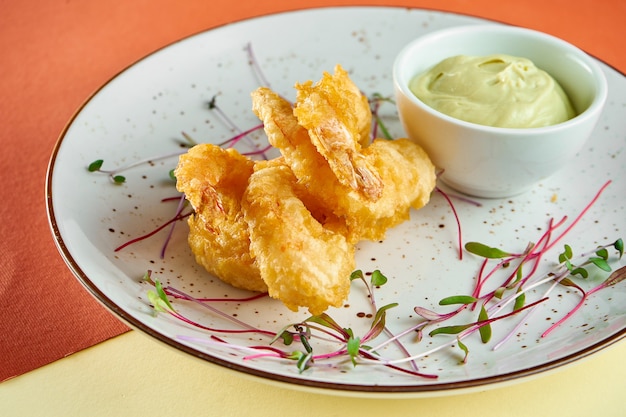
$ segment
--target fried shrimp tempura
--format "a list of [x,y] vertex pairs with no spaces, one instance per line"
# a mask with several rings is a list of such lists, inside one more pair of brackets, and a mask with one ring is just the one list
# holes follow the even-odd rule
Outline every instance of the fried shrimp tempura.
[[[309,184],[321,177],[335,177],[324,157],[318,153],[310,138],[306,129],[299,125],[297,120],[293,114],[293,108],[289,102],[268,88],[262,87],[252,92],[252,110],[263,121],[266,134],[271,145],[280,150],[285,162],[292,170],[301,183],[305,185],[306,193],[301,193],[300,197],[316,219],[330,229],[348,235],[347,227],[345,221],[334,213],[330,206],[323,201],[320,196],[310,192]],[[344,188],[335,180],[326,184],[330,186]],[[351,241],[355,242],[360,240],[356,237]]]
[[259,269],[250,254],[249,246],[250,242],[248,227],[241,210],[241,200],[254,169],[254,162],[233,149],[223,149],[215,145],[203,144],[194,147],[180,157],[175,173],[178,190],[184,193],[187,199],[195,210],[195,214],[188,219],[189,231],[188,242],[199,264],[216,276],[235,287],[254,291],[267,292],[267,287],[260,275]]
[[[387,229],[408,219],[411,207],[418,209],[426,204],[435,185],[435,169],[427,155],[418,145],[406,139],[398,139],[391,141],[380,139],[359,151],[359,158],[366,161],[371,170],[381,181],[382,186],[379,198],[373,201],[340,181],[331,168],[328,160],[314,146],[307,130],[299,124],[294,114],[291,104],[274,92],[266,88],[260,88],[252,93],[253,110],[264,124],[265,131],[271,144],[278,148],[297,178],[327,211],[344,220],[346,237],[354,243],[362,239],[377,240],[383,238]],[[328,157],[333,160],[333,154]]]
[[396,140],[377,139],[369,146],[363,150],[364,157],[369,160],[380,176],[384,185],[381,197],[375,202],[364,202],[354,193],[349,193],[341,203],[348,207],[346,211],[359,219],[358,226],[358,232],[365,238],[377,240],[383,238],[386,230],[395,226],[409,219],[411,208],[418,209],[426,205],[435,186],[436,180],[435,168],[425,151],[409,139],[401,138]]
[[281,152],[281,157],[266,161],[254,161],[232,149],[223,149],[215,145],[197,145],[180,158],[175,174],[179,191],[183,192],[196,212],[189,220],[189,244],[198,262],[214,275],[235,287],[268,293],[294,311],[305,306],[312,315],[320,314],[328,308],[341,306],[349,293],[350,275],[355,268],[355,244],[362,239],[381,240],[388,229],[409,218],[411,208],[419,209],[426,204],[435,185],[435,168],[422,148],[407,139],[386,140],[378,139],[369,144],[371,113],[367,99],[338,65],[333,76],[325,73],[320,83],[296,84],[297,100],[294,106],[267,87],[252,92],[253,111],[263,123],[269,142]]
[[312,314],[320,314],[330,306],[340,307],[348,295],[350,283],[350,274],[355,269],[354,245],[348,242],[343,235],[327,229],[313,217],[298,195],[302,192],[295,176],[288,166],[273,165],[260,163],[250,178],[242,203],[244,217],[249,226],[251,254],[255,257],[262,276],[268,287],[270,296],[279,299],[289,308],[295,311],[301,306],[306,306]]
[[367,99],[350,79],[347,72],[338,64],[333,75],[325,72],[321,80],[314,85],[311,81],[301,84],[296,84],[297,96],[294,112],[299,124],[307,129],[311,140],[317,150],[328,162],[337,179],[343,184],[357,191],[369,200],[376,201],[382,193],[382,181],[367,159],[363,158],[361,152],[363,137],[369,138],[369,128],[371,124],[371,112]]

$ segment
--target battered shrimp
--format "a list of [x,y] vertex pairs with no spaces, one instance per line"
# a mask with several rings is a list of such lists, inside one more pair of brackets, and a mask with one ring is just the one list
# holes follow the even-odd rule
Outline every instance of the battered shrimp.
[[341,234],[326,228],[313,217],[298,195],[304,192],[290,168],[285,165],[259,163],[250,179],[242,201],[243,213],[249,228],[251,253],[255,258],[262,277],[267,285],[270,296],[280,300],[290,309],[296,311],[300,305],[307,307],[311,314],[320,314],[330,306],[339,307],[348,296],[351,272],[355,269],[354,246]]
[[348,194],[345,203],[349,207],[348,211],[360,219],[359,226],[359,233],[363,236],[370,239],[379,239],[383,237],[386,230],[408,220],[410,216],[410,208],[419,209],[427,204],[436,183],[436,177],[435,168],[425,151],[415,143],[404,137],[396,140],[377,139],[369,146],[363,150],[363,155],[372,165],[381,178],[384,185],[382,196],[375,202],[365,202],[353,193]]
[[[326,195],[319,195],[320,187],[311,186],[320,181],[327,187],[338,188],[334,191],[330,191],[330,195],[343,192],[344,187],[337,181],[325,158],[318,152],[312,142],[306,129],[299,125],[297,120],[293,114],[293,108],[289,102],[268,88],[262,87],[252,92],[252,108],[254,112],[264,124],[264,129],[271,145],[280,150],[285,162],[291,169],[301,184],[305,186],[299,196],[315,218],[326,227],[334,231],[342,233],[348,237],[350,234],[343,216],[337,216],[333,210],[333,206],[326,202]],[[353,235],[351,241],[355,242],[359,240],[360,236]]]
[[233,286],[249,290],[267,292],[293,310],[304,306],[313,314],[320,314],[331,306],[340,307],[349,293],[351,271],[355,269],[355,244],[362,239],[382,240],[387,229],[409,218],[411,208],[419,208],[427,203],[435,184],[434,166],[421,148],[407,139],[387,140],[378,139],[369,144],[371,113],[366,99],[351,81],[343,69],[337,65],[334,75],[325,74],[321,82],[296,85],[298,97],[295,107],[268,88],[260,88],[252,93],[253,111],[262,121],[270,143],[280,150],[282,157],[271,160],[255,162],[233,150],[208,144],[198,145],[181,157],[175,172],[178,190],[183,192],[195,211],[189,222],[189,244],[198,262],[211,273]]
[[194,147],[180,157],[175,173],[178,191],[182,191],[196,212],[188,219],[189,228],[188,243],[194,254],[197,262],[209,272],[235,287],[254,291],[267,292],[267,287],[260,275],[259,269],[250,254],[249,246],[250,242],[248,227],[241,210],[241,200],[249,179],[254,169],[254,162],[232,149],[225,149],[209,144],[202,144]]
[[319,152],[328,162],[337,179],[343,184],[362,194],[364,198],[374,201],[381,197],[383,185],[380,177],[367,159],[363,158],[361,151],[362,136],[366,125],[368,136],[371,123],[371,112],[367,99],[358,89],[341,66],[336,65],[334,76],[324,72],[322,79],[314,85],[311,81],[301,84],[296,84],[297,98],[294,113],[300,125],[307,129],[311,140]]
[[435,185],[435,169],[425,152],[417,145],[406,139],[390,141],[380,139],[375,141],[369,146],[358,151],[359,158],[366,162],[370,169],[381,182],[380,197],[373,201],[351,187],[341,182],[330,166],[329,159],[333,160],[335,155],[329,154],[327,160],[314,146],[308,130],[298,124],[298,119],[294,116],[291,104],[269,89],[261,88],[252,93],[254,111],[263,122],[266,133],[271,144],[278,148],[297,178],[316,199],[317,203],[344,221],[345,227],[345,235],[351,243],[363,239],[378,240],[383,238],[387,229],[400,223],[409,217],[410,208],[419,208],[426,204]]

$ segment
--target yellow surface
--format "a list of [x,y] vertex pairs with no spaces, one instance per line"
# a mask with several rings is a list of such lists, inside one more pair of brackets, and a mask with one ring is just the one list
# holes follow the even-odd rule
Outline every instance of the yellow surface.
[[39,369],[0,384],[0,415],[8,417],[137,416],[252,416],[256,417],[275,416],[359,416],[424,416],[537,417],[548,416],[571,417],[617,417],[626,415],[623,397],[626,386],[626,368],[618,365],[626,355],[626,343],[622,342],[584,360],[549,374],[507,386],[469,394],[441,397],[391,400],[330,396],[277,387],[201,361],[163,345],[136,331],[132,331]]

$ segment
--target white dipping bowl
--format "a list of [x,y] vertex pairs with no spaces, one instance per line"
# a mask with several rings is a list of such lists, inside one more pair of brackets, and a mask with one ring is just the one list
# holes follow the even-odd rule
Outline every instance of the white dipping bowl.
[[[440,179],[450,187],[472,196],[491,198],[509,197],[526,191],[564,166],[581,150],[597,122],[607,97],[607,84],[605,76],[597,63],[580,49],[560,39],[534,30],[494,24],[457,27],[432,32],[415,40],[402,49],[392,66],[396,103],[400,119],[407,136],[422,146],[442,173]],[[573,119],[551,126],[534,128],[507,128],[486,126],[459,120],[431,108],[416,97],[409,88],[410,80],[446,58],[457,55],[483,56],[492,54],[504,54],[528,58],[539,68],[549,73],[562,87],[571,100],[577,114]]]

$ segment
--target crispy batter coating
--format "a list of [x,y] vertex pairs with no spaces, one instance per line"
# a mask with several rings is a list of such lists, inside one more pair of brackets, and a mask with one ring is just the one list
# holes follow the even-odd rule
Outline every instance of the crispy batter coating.
[[325,74],[318,83],[296,84],[297,100],[294,106],[267,87],[252,92],[253,111],[263,123],[269,142],[281,152],[281,157],[267,161],[253,161],[234,150],[207,144],[196,146],[180,158],[176,173],[178,190],[183,192],[195,211],[189,222],[189,243],[198,263],[225,282],[244,289],[267,292],[293,310],[304,306],[313,314],[320,314],[331,306],[340,307],[349,293],[350,275],[355,267],[355,244],[362,239],[381,240],[388,229],[409,218],[411,208],[419,209],[428,202],[435,185],[435,169],[425,152],[417,145],[407,139],[388,140],[378,139],[369,144],[371,113],[367,100],[341,67],[337,65],[334,75]]
[[317,150],[328,162],[337,179],[343,184],[362,194],[364,198],[374,201],[381,197],[383,185],[381,178],[361,152],[362,135],[368,134],[371,123],[371,112],[367,99],[358,89],[341,66],[337,65],[333,75],[325,72],[321,80],[314,84],[310,81],[302,84],[296,84],[297,100],[293,111],[300,125],[307,129],[311,140]]
[[360,160],[366,161],[368,168],[381,182],[380,194],[376,201],[342,182],[331,168],[329,159],[334,159],[334,153],[325,157],[318,151],[309,135],[309,131],[299,124],[291,104],[274,92],[266,88],[260,88],[252,93],[253,110],[262,121],[270,143],[279,149],[281,153],[301,184],[305,186],[310,195],[316,196],[317,204],[343,220],[345,224],[345,234],[349,241],[356,242],[363,239],[378,240],[384,238],[386,230],[408,219],[411,207],[418,209],[428,202],[436,181],[435,168],[425,152],[416,144],[406,139],[389,140],[377,139],[370,146],[363,148],[357,147]]
[[[300,197],[316,219],[332,230],[348,235],[345,219],[336,215],[330,206],[315,192],[311,192],[310,184],[315,182],[317,178],[325,177],[334,178],[334,175],[326,160],[316,149],[309,137],[307,130],[300,126],[293,113],[293,109],[290,103],[269,88],[262,87],[252,92],[252,108],[254,112],[264,124],[264,129],[271,145],[280,150],[285,162],[291,169],[304,187],[300,189]],[[334,193],[339,193],[345,188],[337,181],[333,180],[324,184],[338,188]],[[356,237],[351,241],[355,242],[360,240]]]
[[365,202],[357,196],[351,194],[347,196],[345,204],[351,207],[348,212],[359,219],[358,226],[361,230],[360,234],[365,238],[377,240],[383,238],[386,230],[395,226],[409,219],[411,208],[418,209],[426,205],[436,184],[436,177],[435,168],[425,151],[409,139],[401,138],[396,140],[377,139],[369,146],[363,150],[364,157],[369,161],[380,176],[384,185],[381,197],[375,202]]
[[223,149],[215,145],[202,144],[194,147],[180,157],[175,173],[178,191],[182,191],[196,212],[188,221],[190,230],[188,240],[197,262],[210,272],[224,281],[236,287],[248,290],[266,292],[268,288],[260,275],[259,269],[250,254],[249,247],[250,241],[248,227],[241,210],[241,200],[254,169],[254,162],[233,149]]
[[326,228],[313,217],[299,196],[301,192],[297,179],[288,166],[274,164],[256,170],[250,178],[242,203],[245,220],[249,226],[251,251],[260,269],[262,276],[268,287],[270,296],[281,300],[287,307],[295,311],[301,306],[306,306],[312,314],[320,314],[330,306],[340,307],[349,293],[350,275],[355,267],[354,253],[355,248],[342,234],[334,232]]

